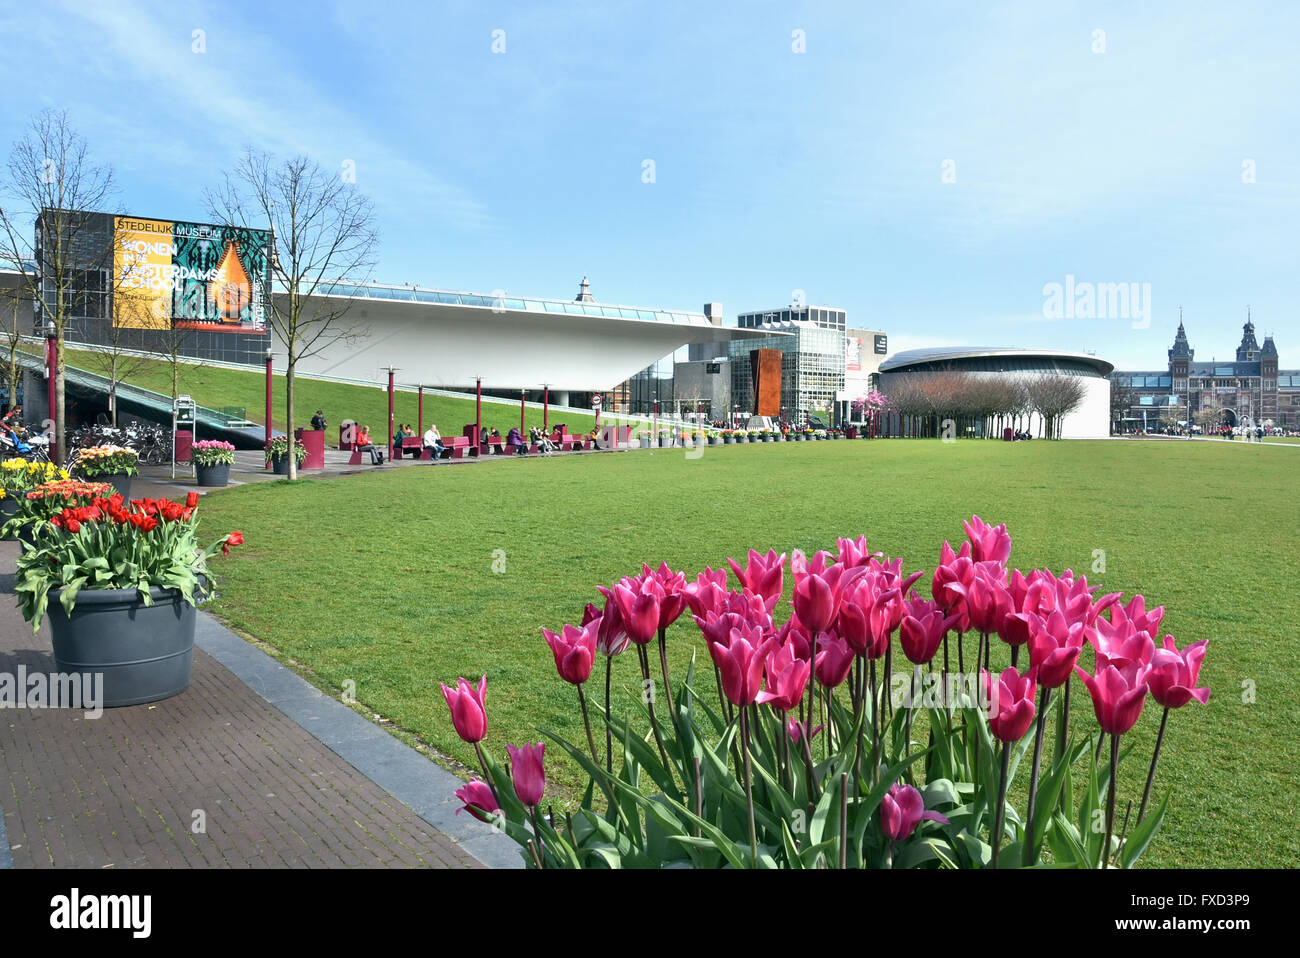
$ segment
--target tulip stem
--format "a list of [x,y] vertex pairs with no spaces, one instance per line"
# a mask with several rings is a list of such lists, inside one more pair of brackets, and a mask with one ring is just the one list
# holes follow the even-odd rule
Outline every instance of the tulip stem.
[[538,869],[542,869],[544,866],[538,855],[538,851],[536,845],[532,839],[528,839],[526,845],[534,863]]
[[606,749],[606,759],[607,773],[612,776],[612,723],[611,700],[611,684],[612,656],[607,656],[606,665],[605,688]]
[[848,806],[847,783],[848,777],[847,773],[841,773],[839,836],[839,869],[847,870],[848,824],[847,826]]
[[748,713],[743,705],[740,709],[744,779],[748,819],[748,824],[751,847],[751,867],[757,868],[757,845],[752,788],[752,771],[751,766]]
[[484,779],[487,783],[499,808],[503,807],[498,794],[492,777],[488,770],[486,760],[483,752],[480,743],[476,742],[474,744],[479,762],[484,774]]
[[1111,839],[1113,832],[1119,752],[1119,736],[1112,733],[1111,741],[1110,778],[1107,797],[1107,815],[1105,839],[1102,851],[1101,867],[1105,870],[1109,865]]
[[666,628],[662,627],[659,630],[659,648],[661,664],[665,688],[665,695],[669,705],[670,710],[675,716],[675,706],[673,697],[671,691],[666,653]]
[[958,661],[958,672],[963,676],[965,675],[964,664],[964,632],[959,631],[957,643]]
[[530,806],[530,812],[533,824],[533,829],[537,844],[537,850],[539,861],[539,868],[546,869],[545,852],[543,840],[538,821],[537,805]]
[[1003,819],[1005,807],[1009,760],[1010,743],[1003,743],[999,787],[994,826],[990,838],[992,845],[992,852],[991,867],[997,870],[1002,836]]
[[1018,669],[1018,662],[1020,646],[1014,644],[1011,648],[1011,666]]
[[591,750],[593,763],[599,764],[599,754],[594,739],[590,723],[588,711],[583,688],[583,683],[577,683],[577,689],[582,713],[587,736]]
[[879,714],[879,706],[877,680],[876,660],[872,659],[870,663],[870,685],[872,729],[872,757],[871,780],[873,785],[878,782],[879,772],[879,749],[880,745]]
[[1045,719],[1051,688],[1043,687],[1040,692],[1034,752],[1029,789],[1026,828],[1023,850],[1023,866],[1028,867],[1031,863],[1031,857],[1035,852],[1033,839],[1036,804],[1036,795],[1041,766],[1042,742],[1045,726]]
[[1166,727],[1169,709],[1166,705],[1163,712],[1161,723],[1151,763],[1150,768],[1138,814],[1137,823],[1141,822],[1151,794],[1156,769]]
[[639,656],[645,685],[643,687],[649,692],[647,704],[653,732],[660,753],[666,776],[671,783],[673,779],[672,768],[669,762],[657,720],[655,708],[655,698],[652,681],[650,678],[648,653],[645,645],[638,645]]
[[[697,818],[703,819],[703,787],[701,771],[701,760],[698,755],[693,758],[695,811]],[[694,830],[696,839],[701,837],[701,829],[699,824],[697,823]]]
[[1061,755],[1065,754],[1067,735],[1068,737],[1071,694],[1071,682],[1067,680],[1064,689],[1064,695],[1061,714],[1058,720],[1058,732],[1054,759],[1058,759]]
[[[887,645],[884,660],[883,673],[886,685],[886,691],[890,687],[892,671],[892,642]],[[887,694],[884,697],[888,709],[887,714],[890,719],[893,715],[892,697]]]

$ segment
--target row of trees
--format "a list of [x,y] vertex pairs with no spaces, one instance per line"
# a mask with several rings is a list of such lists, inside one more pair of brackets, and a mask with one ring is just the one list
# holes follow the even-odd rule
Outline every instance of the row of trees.
[[1046,438],[1059,438],[1064,417],[1077,409],[1085,397],[1086,385],[1081,377],[1051,374],[1017,378],[983,376],[955,370],[903,376],[889,385],[887,393],[894,410],[900,416],[900,430],[907,436],[956,438],[970,436],[997,437],[1005,427],[1032,433],[1036,415],[1039,436]]
[[[93,213],[126,212],[108,209],[116,190],[112,167],[92,162],[85,140],[71,127],[66,112],[47,110],[35,116],[26,135],[15,144],[0,180],[0,258],[13,264],[20,274],[19,288],[3,303],[8,378],[12,395],[22,334],[18,319],[25,300],[50,328],[59,348],[54,417],[57,462],[66,459],[65,337],[72,323],[87,315],[88,282],[115,312],[102,318],[109,333],[103,344],[86,346],[97,355],[96,364],[115,385],[130,373],[134,343],[120,310],[129,307],[130,297],[118,296],[129,276],[114,269],[113,242],[98,231]],[[268,325],[285,352],[286,428],[292,436],[295,425],[293,403],[297,362],[365,335],[363,329],[346,321],[353,301],[346,296],[323,296],[338,280],[368,281],[377,245],[372,202],[342,176],[303,156],[280,162],[250,147],[217,187],[204,192],[215,225],[271,230],[270,272],[274,293],[266,298]],[[171,362],[175,397],[188,334],[166,317],[131,317],[156,335],[141,338]],[[296,460],[289,456],[290,478],[296,478]]]

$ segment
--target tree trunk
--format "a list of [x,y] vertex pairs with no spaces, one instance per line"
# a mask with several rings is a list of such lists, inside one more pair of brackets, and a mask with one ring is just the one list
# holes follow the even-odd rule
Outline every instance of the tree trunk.
[[118,358],[116,352],[111,356],[110,369],[110,385],[109,390],[110,422],[113,427],[117,427],[117,407],[116,398],[117,376],[117,364]]

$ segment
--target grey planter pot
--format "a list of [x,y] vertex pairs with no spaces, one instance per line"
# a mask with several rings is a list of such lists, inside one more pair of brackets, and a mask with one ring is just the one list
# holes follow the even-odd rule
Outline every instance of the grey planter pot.
[[70,618],[57,599],[62,590],[51,590],[48,611],[55,663],[59,673],[102,674],[103,707],[120,707],[161,700],[183,692],[190,684],[196,616],[195,607],[184,600],[178,590],[151,589],[154,606],[145,607],[136,589],[112,590],[81,590]]
[[734,436],[726,436],[722,437],[722,441],[723,445],[730,445],[735,443],[735,439]]
[[658,444],[660,448],[666,448],[671,447],[673,441],[669,438],[661,437],[658,440]]
[[289,456],[272,457],[272,467],[274,474],[286,476],[289,474]]
[[735,441],[739,444],[746,444],[749,442],[749,438],[746,434],[746,436],[737,436]]
[[646,437],[640,437],[639,442],[640,448],[646,449],[652,447],[651,440]]
[[785,442],[786,438],[784,434],[778,434],[774,439],[774,441],[779,442]]
[[776,437],[771,436],[763,437],[763,442],[774,442]]
[[720,445],[720,437],[713,436],[715,437],[709,437],[708,442],[709,445],[713,446]]
[[121,494],[124,500],[130,500],[131,482],[131,476],[123,473],[117,473],[111,475],[98,477],[92,481],[100,481],[110,483],[114,488],[116,492]]
[[222,464],[207,466],[195,466],[196,480],[199,487],[224,487],[228,485],[229,478],[230,464]]

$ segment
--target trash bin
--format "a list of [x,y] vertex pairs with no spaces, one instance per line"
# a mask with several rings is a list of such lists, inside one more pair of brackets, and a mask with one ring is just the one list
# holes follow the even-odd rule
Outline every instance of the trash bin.
[[1014,430],[1010,426],[1003,429],[1003,440],[1010,442],[1014,440]]
[[187,463],[191,461],[193,440],[193,430],[181,429],[176,430],[175,451],[175,463]]
[[850,426],[845,428],[845,438],[850,439],[856,439],[858,436],[858,430],[855,426]]

